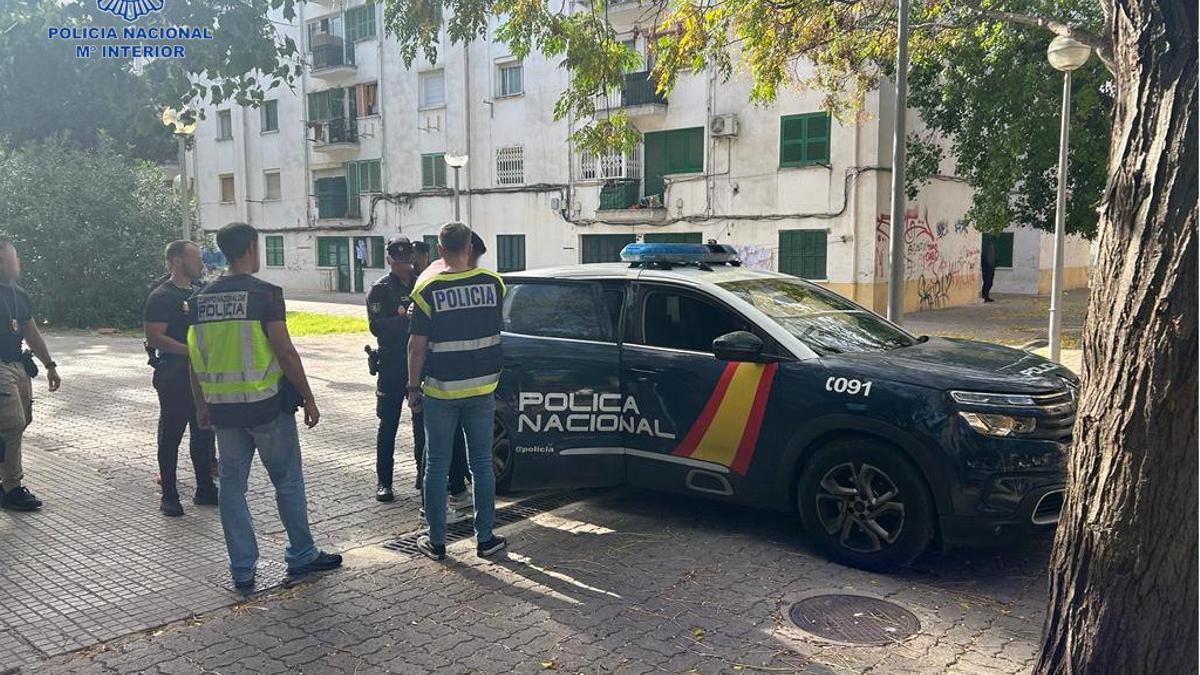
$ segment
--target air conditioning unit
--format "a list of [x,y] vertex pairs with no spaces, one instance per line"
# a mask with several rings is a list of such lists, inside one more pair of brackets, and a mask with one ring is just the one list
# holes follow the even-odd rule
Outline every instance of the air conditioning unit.
[[709,123],[709,128],[710,132],[713,137],[734,137],[738,136],[739,126],[737,114],[732,114],[715,115],[710,118]]

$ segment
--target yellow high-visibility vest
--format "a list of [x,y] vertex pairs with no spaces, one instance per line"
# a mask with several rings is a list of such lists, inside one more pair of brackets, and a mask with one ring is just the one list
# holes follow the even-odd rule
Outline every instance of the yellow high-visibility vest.
[[251,319],[230,319],[193,324],[189,329],[187,339],[190,360],[206,402],[211,405],[253,403],[265,400],[279,394],[283,373],[260,321]]

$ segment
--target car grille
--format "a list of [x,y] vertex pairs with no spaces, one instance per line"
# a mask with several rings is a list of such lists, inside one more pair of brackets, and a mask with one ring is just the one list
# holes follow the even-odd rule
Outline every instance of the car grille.
[[1032,523],[1039,525],[1046,525],[1056,523],[1059,519],[1063,505],[1064,495],[1064,491],[1060,490],[1056,490],[1047,494],[1040,498],[1034,508],[1031,518]]
[[1076,414],[1076,403],[1074,391],[1068,388],[1059,392],[1035,396],[1037,425],[1035,431],[1024,437],[1055,441],[1062,443],[1070,443],[1072,439],[1072,432]]

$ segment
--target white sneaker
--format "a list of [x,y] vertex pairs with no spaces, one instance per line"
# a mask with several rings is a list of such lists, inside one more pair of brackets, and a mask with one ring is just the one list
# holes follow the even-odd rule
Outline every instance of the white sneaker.
[[[465,521],[470,517],[468,515],[460,511],[454,509],[448,506],[446,514],[446,525],[449,525]],[[425,516],[425,510],[422,506],[419,512],[421,521],[427,523],[427,520]]]
[[473,510],[473,496],[472,492],[469,488],[458,494],[450,494],[447,501],[449,508],[457,510]]

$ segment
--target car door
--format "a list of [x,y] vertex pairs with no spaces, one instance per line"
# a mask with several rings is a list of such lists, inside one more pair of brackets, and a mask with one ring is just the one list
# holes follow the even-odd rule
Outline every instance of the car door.
[[594,281],[509,277],[504,309],[504,368],[498,390],[497,473],[502,485],[513,490],[574,486],[608,486],[620,483],[625,473],[619,417],[619,347],[611,314],[604,304],[601,284]]
[[628,408],[636,408],[637,419],[625,426],[626,479],[631,485],[733,498],[744,478],[755,447],[768,393],[778,364],[723,362],[712,356],[712,340],[729,332],[744,330],[754,333],[771,345],[769,338],[738,313],[711,296],[695,290],[658,283],[640,283],[630,310],[631,329],[622,348],[622,380]]

